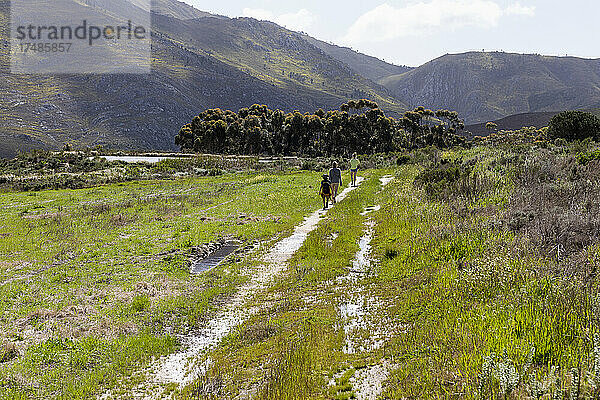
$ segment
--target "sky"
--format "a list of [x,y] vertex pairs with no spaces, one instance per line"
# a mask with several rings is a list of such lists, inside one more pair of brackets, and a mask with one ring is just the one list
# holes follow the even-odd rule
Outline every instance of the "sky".
[[183,0],[199,9],[231,17],[243,16],[272,21],[292,30],[305,32],[316,38],[339,45],[348,47],[398,65],[418,66],[447,53],[459,53],[467,51],[499,51],[594,58],[600,58],[600,48],[597,39],[600,28],[600,2],[596,0],[382,0],[369,1],[351,0],[344,1],[334,0]]

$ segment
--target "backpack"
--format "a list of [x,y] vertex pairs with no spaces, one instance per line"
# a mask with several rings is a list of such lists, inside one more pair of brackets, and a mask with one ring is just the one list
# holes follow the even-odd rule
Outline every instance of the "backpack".
[[331,194],[331,187],[329,182],[327,181],[323,181],[321,184],[321,193],[327,195]]

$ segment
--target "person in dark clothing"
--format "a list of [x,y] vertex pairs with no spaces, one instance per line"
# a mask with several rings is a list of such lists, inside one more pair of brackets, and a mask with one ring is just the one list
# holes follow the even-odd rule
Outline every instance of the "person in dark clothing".
[[332,167],[329,172],[329,178],[331,185],[331,193],[332,203],[335,204],[339,188],[342,184],[342,179],[341,170],[337,166],[337,162],[333,162]]
[[320,186],[319,193],[323,200],[324,210],[328,208],[329,203],[329,199],[331,196],[331,186],[328,175],[323,175],[323,179]]

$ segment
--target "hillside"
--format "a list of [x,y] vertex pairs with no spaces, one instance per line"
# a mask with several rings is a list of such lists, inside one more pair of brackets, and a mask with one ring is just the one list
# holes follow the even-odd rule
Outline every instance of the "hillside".
[[385,78],[378,81],[395,94],[397,98],[411,106],[423,105],[432,108],[448,108],[458,111],[470,124],[488,121],[520,113],[559,111],[567,109],[582,109],[600,106],[600,60],[501,53],[469,53],[443,56],[406,73]]
[[343,63],[349,66],[355,71],[366,78],[376,81],[394,75],[405,73],[413,69],[413,68],[405,66],[399,66],[387,63],[375,57],[369,56],[353,50],[349,48],[335,45],[313,38],[307,35],[302,35],[306,40],[330,56]]
[[[309,92],[315,107],[329,106],[334,103],[336,107],[350,97],[363,97],[375,100],[387,111],[397,115],[404,110],[405,106],[398,103],[385,88],[359,75],[346,65],[325,54],[307,41],[301,35],[282,28],[274,23],[247,18],[208,18],[180,21],[157,14],[154,20],[154,28],[178,40],[192,51],[211,56],[256,78],[285,90],[294,96]],[[331,97],[337,99],[331,104]]]
[[[397,117],[410,107],[422,105],[431,109],[455,109],[471,125],[519,114],[550,113],[567,109],[585,109],[600,107],[600,60],[593,60],[499,53],[471,53],[443,56],[415,69],[395,65],[285,29],[273,23],[249,18],[229,18],[204,12],[176,0],[153,0],[153,52],[151,75],[11,75],[8,71],[8,0],[0,0],[0,126],[0,157],[10,157],[20,150],[35,148],[57,149],[68,143],[83,146],[101,145],[115,149],[150,150],[175,150],[174,138],[181,127],[204,109],[217,107],[235,110],[257,103],[288,111],[314,112],[317,108],[334,109],[351,98],[366,98],[377,101],[388,116]],[[121,0],[123,8],[129,8],[137,0]],[[511,127],[520,123],[521,117],[505,122]]]
[[[493,121],[490,121],[497,124],[499,130],[517,130],[523,127],[531,127],[542,128],[548,126],[549,122],[556,112],[540,112],[536,113],[526,113],[516,114]],[[465,131],[470,133],[475,136],[485,136],[489,134],[489,132],[486,128],[487,121],[479,124],[468,125],[465,127]]]
[[[11,94],[0,99],[1,128],[0,139],[3,145],[0,149],[0,156],[11,156],[19,149],[40,148],[57,148],[68,142],[84,145],[103,145],[110,148],[175,150],[173,138],[183,124],[203,109],[216,106],[235,109],[264,100],[285,109],[296,107],[312,109],[315,103],[309,94],[300,94],[294,99],[285,91],[255,78],[214,58],[192,52],[167,37],[157,35],[153,44],[155,50],[152,75],[76,75],[54,76],[21,76],[2,73],[0,91]],[[321,96],[321,100],[328,105],[337,103],[336,99]]]
[[[542,128],[547,126],[552,118],[558,112],[539,112],[535,113],[525,113],[508,116],[491,122],[497,123],[499,130],[517,130],[523,127],[531,127]],[[475,136],[486,136],[490,133],[486,128],[487,121],[483,123],[468,125],[465,127],[465,131]],[[588,110],[583,110],[600,117],[600,109],[592,109]]]
[[174,139],[180,127],[204,109],[218,107],[235,110],[256,103],[286,110],[313,111],[318,108],[336,108],[350,97],[366,97],[378,101],[390,115],[397,115],[405,109],[384,88],[357,74],[347,66],[325,54],[297,34],[273,24],[249,19],[231,19],[203,13],[175,0],[156,0],[153,4],[156,10],[166,14],[153,13],[153,62],[151,75],[74,75],[40,76],[10,75],[8,68],[8,1],[2,0],[0,4],[1,44],[0,91],[4,94],[0,100],[0,157],[10,157],[20,150],[35,148],[56,149],[69,142],[78,145],[100,145],[116,149],[157,150],[175,150]]
[[152,9],[155,13],[172,17],[179,19],[192,19],[210,16],[216,17],[216,16],[207,12],[201,11],[183,2],[176,0],[152,0]]

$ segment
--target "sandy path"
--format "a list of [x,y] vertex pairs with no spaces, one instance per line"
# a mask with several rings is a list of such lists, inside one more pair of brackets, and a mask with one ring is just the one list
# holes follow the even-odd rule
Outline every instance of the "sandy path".
[[[338,283],[344,283],[343,289],[348,300],[339,305],[340,314],[344,321],[345,344],[342,350],[347,354],[371,352],[381,347],[389,334],[379,321],[373,321],[369,318],[378,306],[376,299],[372,298],[361,284],[361,280],[368,275],[371,267],[371,241],[373,237],[374,222],[368,217],[365,223],[365,231],[359,242],[359,249],[353,261],[353,266],[348,275],[338,279]],[[383,384],[388,378],[389,374],[393,367],[389,361],[383,359],[380,364],[357,370],[350,381],[357,400],[375,400],[383,392]],[[393,176],[387,175],[380,179],[382,190],[393,180]],[[380,204],[368,208],[361,214],[365,216],[380,209]],[[368,338],[362,335],[356,336],[356,332],[366,331],[370,333]]]
[[[301,225],[297,226],[292,235],[278,242],[262,259],[263,263],[259,270],[255,271],[249,283],[243,285],[221,310],[221,311],[208,322],[205,328],[191,336],[181,338],[184,350],[162,358],[151,367],[151,377],[155,384],[163,385],[175,383],[181,386],[191,383],[202,370],[203,366],[195,365],[198,357],[215,346],[235,327],[242,323],[259,310],[249,308],[244,306],[256,292],[267,288],[272,279],[282,273],[287,267],[287,262],[292,256],[304,243],[309,233],[314,230],[327,210],[318,210],[305,219]],[[348,187],[337,196],[338,201],[342,200],[356,187]],[[136,396],[136,398],[157,399],[161,397],[161,393],[155,393],[149,396],[145,395]],[[358,177],[356,184],[360,184],[365,178]]]

